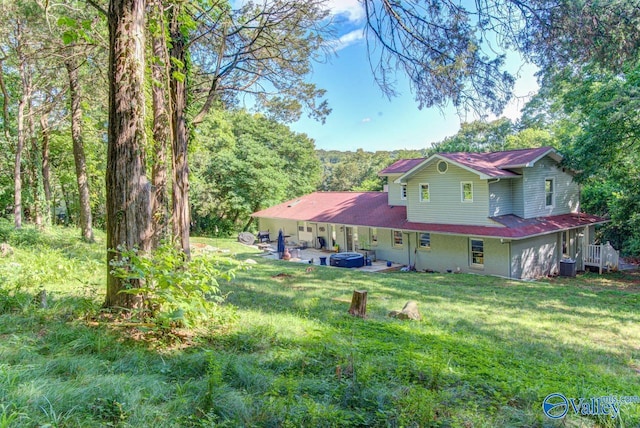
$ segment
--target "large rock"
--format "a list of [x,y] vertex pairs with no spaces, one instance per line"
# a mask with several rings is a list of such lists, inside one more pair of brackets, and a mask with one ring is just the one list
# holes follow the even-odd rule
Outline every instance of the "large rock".
[[421,315],[418,309],[417,302],[413,301],[408,301],[404,306],[401,311],[391,311],[388,316],[400,319],[421,320]]
[[13,254],[13,248],[7,243],[4,243],[0,244],[0,256],[2,257],[6,257]]

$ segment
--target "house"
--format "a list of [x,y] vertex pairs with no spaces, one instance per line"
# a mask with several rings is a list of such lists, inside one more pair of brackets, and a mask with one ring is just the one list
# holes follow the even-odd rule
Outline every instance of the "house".
[[338,245],[341,251],[366,251],[377,258],[412,266],[419,270],[470,272],[517,278],[532,278],[559,273],[563,259],[574,259],[577,269],[584,269],[588,245],[593,244],[595,226],[608,220],[580,212],[580,190],[570,171],[561,165],[562,157],[551,147],[487,153],[443,153],[420,159],[400,160],[378,173],[388,181],[384,192],[315,192],[255,213],[261,230],[283,230],[294,243],[304,242],[317,248],[320,236],[330,245]]

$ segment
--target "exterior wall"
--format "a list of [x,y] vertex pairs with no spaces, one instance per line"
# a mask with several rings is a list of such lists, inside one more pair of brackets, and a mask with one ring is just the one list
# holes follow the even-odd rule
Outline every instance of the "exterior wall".
[[408,257],[410,250],[412,253],[415,246],[415,240],[413,240],[410,248],[407,239],[407,234],[403,234],[403,247],[393,247],[393,231],[390,229],[384,229],[378,228],[378,245],[372,247],[376,252],[376,256],[377,260],[389,260],[395,263],[405,264],[409,264],[409,257]]
[[560,233],[554,233],[524,240],[514,241],[511,242],[511,273],[513,278],[536,278],[559,272],[559,262],[561,255],[561,237]]
[[518,178],[516,179],[502,179],[499,181],[489,183],[489,216],[493,217],[510,214],[514,214],[514,206],[513,202],[514,200],[513,192],[514,182],[518,182],[522,181]]
[[[446,272],[450,270],[454,272],[476,273],[488,275],[509,276],[509,252],[508,245],[501,243],[499,239],[490,239],[484,238],[484,268],[471,267],[470,246],[470,237],[445,235],[431,234],[431,250],[418,249],[416,255],[416,270],[431,270],[441,272]],[[417,241],[419,235],[415,233],[414,243]]]
[[[562,168],[554,161],[548,157],[539,160],[532,168],[525,168],[523,172],[523,190],[524,209],[523,218],[531,218],[554,215],[566,214],[579,211],[579,187],[573,180],[571,175],[562,171]],[[545,179],[550,178],[554,180],[554,203],[552,207],[546,207],[545,198]]]
[[[489,225],[496,225],[488,218],[489,210],[489,188],[486,180],[481,180],[478,175],[450,164],[446,173],[440,174],[436,169],[437,162],[426,167],[411,178],[408,183],[407,194],[407,219],[412,222],[458,224]],[[473,182],[473,202],[462,202],[461,191],[461,183],[463,182]],[[430,202],[420,202],[420,183],[429,183]]]
[[388,175],[388,202],[390,206],[407,206],[407,200],[402,200],[401,197],[402,193],[400,184],[394,183],[395,180],[401,176],[397,174],[393,175]]
[[270,234],[270,238],[272,242],[276,242],[278,237],[279,230],[282,228],[285,235],[291,235],[287,240],[289,242],[298,242],[297,234],[298,226],[298,222],[294,220],[288,220],[264,218],[259,218],[259,230],[264,231],[269,230]]

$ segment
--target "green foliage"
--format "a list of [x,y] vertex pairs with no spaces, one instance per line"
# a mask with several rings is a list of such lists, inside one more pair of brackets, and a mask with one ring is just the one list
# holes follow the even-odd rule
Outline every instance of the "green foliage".
[[501,151],[511,149],[507,144],[507,137],[514,135],[514,127],[511,121],[506,118],[501,118],[491,122],[476,121],[469,123],[463,123],[457,134],[451,137],[447,137],[443,141],[433,145],[432,153],[445,152],[490,152]]
[[114,276],[129,282],[133,280],[139,281],[140,287],[131,286],[120,292],[142,296],[146,305],[141,314],[143,319],[149,319],[164,330],[172,327],[194,327],[198,323],[211,317],[216,305],[224,301],[219,288],[218,279],[230,280],[236,272],[231,266],[222,266],[219,260],[205,256],[195,257],[190,262],[185,262],[183,253],[173,245],[166,243],[161,245],[150,255],[140,255],[136,249],[121,250],[121,258],[112,260],[111,271]]
[[215,111],[198,129],[197,140],[190,155],[191,167],[191,195],[194,206],[193,217],[197,234],[222,235],[247,228],[251,221],[250,214],[259,210],[314,190],[319,179],[319,164],[314,155],[314,143],[303,134],[294,133],[285,126],[259,115],[252,115],[244,111],[231,112]]

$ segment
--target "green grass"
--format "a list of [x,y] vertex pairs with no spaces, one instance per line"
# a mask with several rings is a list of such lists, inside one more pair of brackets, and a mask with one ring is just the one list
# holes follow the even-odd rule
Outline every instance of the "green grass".
[[[106,322],[98,316],[105,292],[104,236],[98,233],[96,245],[82,243],[76,230],[55,228],[39,233],[28,229],[17,234],[0,221],[0,238],[14,246],[14,253],[0,260],[0,427],[35,426],[79,427],[92,426],[144,427],[218,426],[300,427],[333,426],[451,427],[640,426],[640,403],[623,407],[619,418],[568,416],[558,424],[543,416],[541,404],[546,395],[559,391],[569,397],[640,396],[640,277],[622,274],[590,275],[534,282],[519,282],[473,275],[404,273],[370,274],[350,270],[265,260],[260,254],[231,240],[193,239],[200,244],[226,250],[218,256],[234,263],[251,257],[258,262],[251,270],[239,271],[234,280],[220,285],[228,300],[198,331],[176,331],[174,335],[156,336],[143,329]],[[418,322],[389,319],[387,312],[401,308],[408,299],[417,301],[424,319]],[[347,312],[353,289],[368,290],[367,319],[352,318]],[[47,290],[48,306],[42,309],[33,298],[42,289]]]

